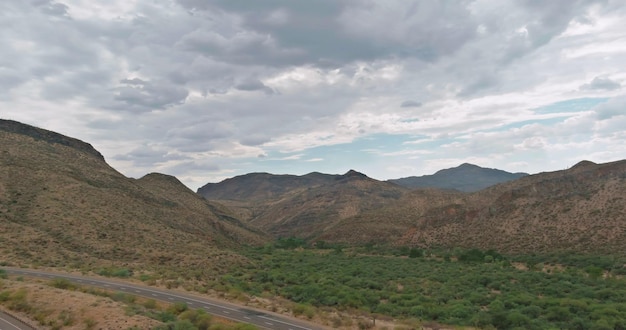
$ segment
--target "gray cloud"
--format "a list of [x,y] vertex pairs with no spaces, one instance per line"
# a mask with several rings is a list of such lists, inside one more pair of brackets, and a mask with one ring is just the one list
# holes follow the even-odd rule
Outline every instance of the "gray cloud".
[[405,100],[407,101],[403,101],[400,106],[403,108],[420,107],[422,106],[422,103],[417,101],[411,100]]
[[[283,148],[347,141],[360,135],[379,132],[438,135],[475,132],[478,127],[501,125],[509,109],[501,102],[477,106],[511,93],[516,113],[527,112],[518,104],[528,104],[529,110],[541,106],[515,97],[540,92],[545,82],[575,82],[588,94],[619,90],[621,74],[614,71],[624,60],[623,53],[609,53],[614,36],[624,36],[620,28],[605,33],[587,32],[605,28],[604,15],[623,17],[625,6],[619,1],[537,1],[489,2],[485,1],[333,0],[302,1],[282,0],[178,0],[173,2],[137,1],[80,2],[4,0],[0,22],[0,78],[0,100],[4,115],[40,121],[42,126],[83,137],[116,155],[116,146],[133,146],[113,160],[134,163],[137,172],[154,164],[183,173],[184,169],[198,171],[197,166],[221,164],[221,168],[235,167],[234,159],[265,154]],[[597,107],[598,120],[617,117],[619,106]],[[518,141],[532,138],[513,134],[509,145],[541,146],[538,140]],[[469,149],[478,153],[489,149],[488,136]],[[571,86],[566,93],[557,88],[546,99],[571,92]],[[581,32],[562,35],[566,29],[578,26]],[[400,124],[398,128],[380,118],[393,118]],[[594,53],[580,55],[587,47],[594,48]],[[418,110],[420,122],[413,121]]]
[[124,154],[120,154],[113,157],[115,160],[126,161],[131,161],[136,166],[150,166],[156,163],[164,163],[168,161],[175,160],[186,160],[190,158],[183,155],[178,154],[174,154],[162,149],[158,149],[148,145],[143,145],[135,149],[128,153]]
[[[383,5],[377,2],[347,1],[334,1],[298,2],[281,0],[271,1],[212,1],[178,0],[182,5],[192,10],[209,11],[223,11],[239,17],[243,23],[238,32],[222,33],[211,31],[195,31],[183,39],[183,45],[189,49],[199,51],[208,56],[218,56],[227,61],[242,63],[260,63],[277,66],[312,64],[322,67],[339,67],[354,61],[393,57],[414,57],[431,61],[458,49],[473,36],[476,27],[467,8],[469,2],[463,2],[456,6],[449,6],[441,2],[417,2],[391,1]],[[454,25],[447,24],[448,20],[455,21]],[[440,20],[444,15],[447,20]]]
[[581,90],[614,90],[619,89],[621,88],[621,84],[608,78],[599,77],[595,77],[590,83],[579,86]]
[[69,17],[68,12],[69,7],[65,4],[49,0],[37,0],[32,2],[35,6],[39,6],[41,11],[45,14],[54,16],[65,17]]
[[121,85],[115,88],[114,100],[118,102],[117,104],[112,104],[111,107],[116,109],[141,112],[162,109],[176,105],[183,104],[188,95],[188,91],[183,87],[167,83],[162,81],[156,83],[142,80],[137,78],[131,79],[124,79],[120,81]]
[[262,91],[266,94],[270,95],[275,93],[275,91],[271,88],[265,85],[264,83],[257,79],[248,79],[243,81],[236,85],[235,86],[236,90],[247,91]]
[[606,102],[598,106],[594,109],[598,119],[603,120],[610,119],[617,116],[626,116],[626,95],[621,95],[621,96],[613,98]]

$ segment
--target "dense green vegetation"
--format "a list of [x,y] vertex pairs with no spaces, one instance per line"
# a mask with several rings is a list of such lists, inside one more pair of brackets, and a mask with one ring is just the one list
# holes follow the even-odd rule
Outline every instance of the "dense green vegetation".
[[[387,315],[399,318],[414,318],[446,324],[481,327],[537,329],[553,328],[570,329],[626,329],[626,280],[622,279],[624,261],[616,258],[606,257],[561,255],[506,258],[494,251],[462,250],[432,252],[418,249],[397,248],[378,255],[371,254],[377,247],[368,247],[358,250],[349,250],[336,247],[329,249],[284,249],[266,246],[262,249],[250,250],[247,254],[256,264],[221,278],[219,285],[230,290],[238,290],[255,295],[282,296],[309,308],[330,306],[341,310],[354,309],[377,315]],[[301,246],[293,243],[282,240],[278,246]]]

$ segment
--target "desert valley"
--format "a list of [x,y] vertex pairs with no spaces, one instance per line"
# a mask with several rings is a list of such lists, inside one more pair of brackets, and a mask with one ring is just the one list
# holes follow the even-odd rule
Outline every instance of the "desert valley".
[[[566,170],[534,174],[513,173],[466,164],[427,176],[378,181],[356,171],[333,175],[314,172],[303,176],[252,173],[203,186],[194,193],[173,176],[151,172],[140,179],[127,178],[105,163],[103,156],[86,142],[13,121],[0,120],[0,268],[11,270],[23,268],[109,278],[129,283],[226,300],[237,305],[283,315],[324,328],[520,328],[619,329],[626,326],[626,264],[626,161],[598,164],[583,160]],[[106,327],[172,329],[246,329],[255,327],[174,301],[161,301],[114,290],[96,289],[61,278],[43,280],[2,270],[0,284],[0,305],[37,327],[56,329],[97,329]],[[65,302],[54,302],[54,296],[63,297]]]

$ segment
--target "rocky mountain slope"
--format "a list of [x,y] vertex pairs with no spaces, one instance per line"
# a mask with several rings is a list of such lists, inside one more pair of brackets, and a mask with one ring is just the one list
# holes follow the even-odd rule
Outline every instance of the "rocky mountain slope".
[[529,175],[526,173],[512,173],[497,169],[485,168],[471,164],[465,163],[457,167],[441,170],[432,175],[405,177],[407,178],[393,179],[388,181],[411,189],[420,188],[429,188],[452,189],[465,192],[475,192],[496,184],[513,180]]
[[211,256],[230,255],[229,259],[238,259],[237,255],[226,250],[246,244],[264,243],[267,237],[245,227],[225,206],[204,200],[172,177],[159,174],[150,174],[138,180],[127,178],[109,166],[100,154],[87,143],[52,132],[11,121],[0,120],[0,225],[0,261],[16,263],[29,263],[35,265],[85,267],[101,265],[166,265],[220,267]]
[[599,165],[585,160],[568,170],[532,175],[498,185],[470,194],[425,190],[413,191],[394,204],[372,212],[364,213],[344,220],[316,238],[330,241],[354,244],[366,242],[384,242],[396,244],[425,247],[432,246],[492,248],[511,253],[522,253],[556,251],[600,252],[613,253],[626,251],[626,160]]

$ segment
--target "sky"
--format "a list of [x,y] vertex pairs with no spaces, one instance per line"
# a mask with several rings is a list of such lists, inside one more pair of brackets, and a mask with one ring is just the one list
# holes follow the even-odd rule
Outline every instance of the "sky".
[[75,137],[92,144],[116,170],[135,179],[153,171],[173,175],[194,190],[204,184],[251,172],[300,175],[315,171],[339,175],[353,169],[380,180],[429,174],[465,163],[514,172],[534,173],[566,169],[585,159],[598,163],[626,159],[626,3],[622,0],[505,0],[412,1],[407,0],[4,0],[0,1],[0,118],[15,120]]

